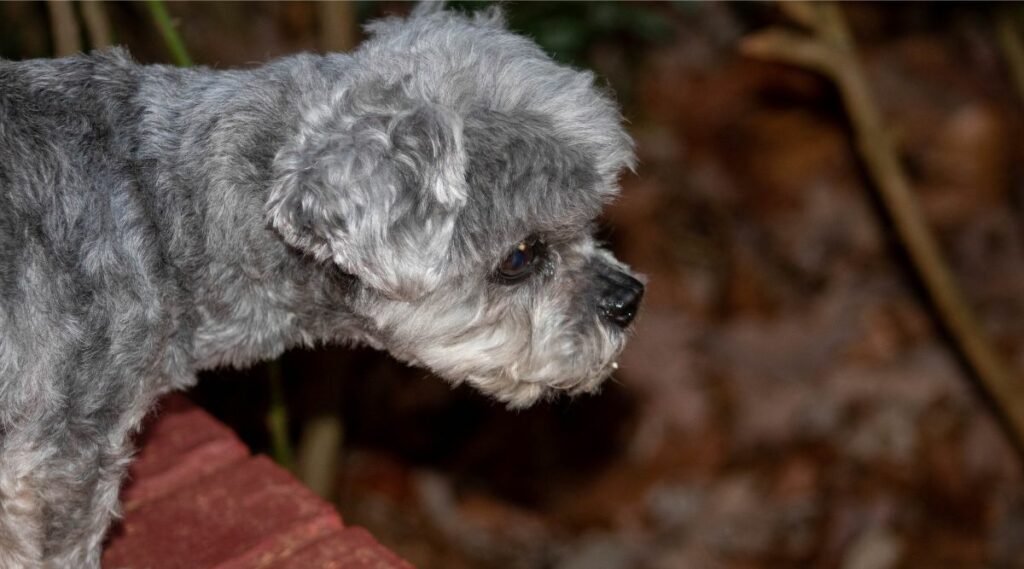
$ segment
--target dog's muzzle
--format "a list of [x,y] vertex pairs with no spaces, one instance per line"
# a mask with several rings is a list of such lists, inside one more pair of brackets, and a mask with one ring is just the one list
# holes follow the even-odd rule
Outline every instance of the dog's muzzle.
[[644,285],[637,279],[621,271],[617,270],[602,274],[598,277],[601,282],[602,288],[599,295],[598,306],[600,313],[605,320],[617,326],[624,328],[628,326],[634,319],[644,292]]

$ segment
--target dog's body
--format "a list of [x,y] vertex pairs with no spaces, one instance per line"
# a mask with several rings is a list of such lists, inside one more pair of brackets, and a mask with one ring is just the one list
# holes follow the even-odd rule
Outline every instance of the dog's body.
[[117,508],[117,492],[131,452],[128,438],[159,394],[192,384],[196,370],[271,358],[293,345],[338,342],[370,344],[457,382],[468,381],[511,405],[525,405],[552,391],[592,391],[613,367],[643,287],[620,264],[593,243],[588,225],[616,190],[616,176],[632,159],[631,145],[613,103],[593,89],[591,76],[553,64],[531,43],[504,30],[497,13],[468,19],[445,12],[377,23],[374,38],[353,55],[298,55],[247,71],[221,71],[138,65],[118,49],[66,59],[0,63],[0,567],[97,567],[103,534]]

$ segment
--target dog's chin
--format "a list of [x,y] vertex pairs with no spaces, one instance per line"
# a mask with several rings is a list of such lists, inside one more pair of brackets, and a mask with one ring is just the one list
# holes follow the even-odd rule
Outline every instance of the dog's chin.
[[433,308],[444,303],[406,305],[388,302],[378,305],[375,315],[379,328],[390,332],[382,345],[395,357],[412,365],[423,367],[456,385],[465,383],[514,409],[524,408],[544,400],[596,392],[617,367],[616,362],[630,332],[604,322],[600,315],[574,313],[570,302],[550,294],[536,299],[525,310],[515,306],[502,310],[488,310],[486,306],[457,304],[438,310]]
[[510,409],[524,409],[542,401],[550,401],[564,396],[573,397],[598,393],[603,384],[618,367],[614,359],[594,367],[587,375],[575,376],[570,370],[554,381],[515,379],[503,374],[489,375],[471,375],[454,381],[454,383],[468,383],[482,393],[503,403]]

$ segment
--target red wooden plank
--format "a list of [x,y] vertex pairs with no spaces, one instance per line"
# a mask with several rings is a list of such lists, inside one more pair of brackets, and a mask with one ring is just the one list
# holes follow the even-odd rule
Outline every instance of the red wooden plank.
[[334,532],[294,553],[279,562],[260,568],[273,569],[414,569],[414,567],[381,545],[363,528],[349,527],[337,532]]
[[124,510],[129,512],[145,502],[166,494],[195,480],[245,458],[249,455],[248,450],[232,431],[183,397],[178,395],[173,395],[162,400],[157,412],[149,418],[135,443],[141,448],[129,470],[128,481],[121,494]]
[[248,451],[232,431],[184,398],[176,395],[163,399],[158,413],[149,418],[137,442],[141,450],[130,470],[130,480],[122,492],[126,518],[110,533],[102,564],[107,569],[312,569],[333,567],[407,569],[413,567],[375,541],[369,533],[359,528],[343,528],[340,518],[330,505],[318,498],[291,476],[264,457],[249,458]]
[[341,521],[334,510],[266,457],[257,457],[232,465],[163,496],[140,505],[128,515],[109,541],[103,557],[103,566],[108,569],[240,569],[272,562],[341,527]]

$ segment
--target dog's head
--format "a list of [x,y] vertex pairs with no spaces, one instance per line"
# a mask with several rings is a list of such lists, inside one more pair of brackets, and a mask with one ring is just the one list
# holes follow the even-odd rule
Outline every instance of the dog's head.
[[467,17],[443,11],[373,24],[374,37],[352,56],[344,84],[332,89],[329,97],[308,103],[299,132],[275,158],[275,183],[268,202],[268,222],[290,244],[359,278],[354,309],[374,325],[369,334],[398,358],[424,365],[454,382],[467,381],[513,406],[527,405],[548,393],[591,391],[612,371],[644,289],[638,278],[593,240],[592,229],[601,207],[616,196],[618,174],[633,163],[632,144],[615,104],[594,85],[594,76],[553,63],[535,44],[506,30],[499,11]]

